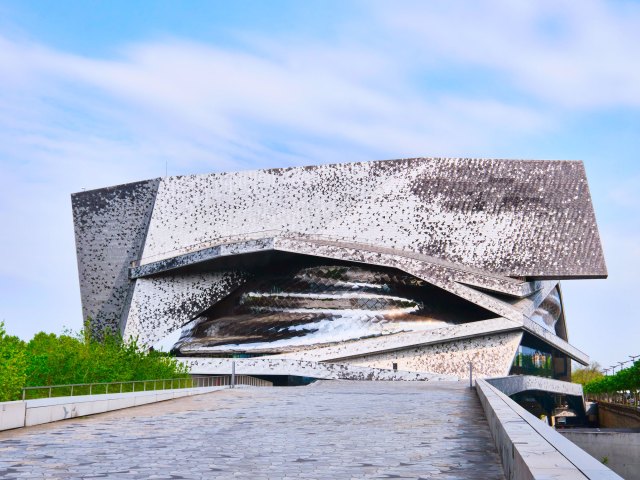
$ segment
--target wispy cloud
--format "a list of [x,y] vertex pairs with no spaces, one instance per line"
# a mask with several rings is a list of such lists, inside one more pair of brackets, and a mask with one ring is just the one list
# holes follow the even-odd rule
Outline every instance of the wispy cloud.
[[591,0],[576,2],[569,0],[529,2],[525,0],[497,0],[486,2],[421,2],[403,3],[390,9],[385,3],[379,3],[378,21],[398,36],[406,39],[407,50],[420,64],[435,65],[444,62],[453,65],[463,65],[469,70],[484,68],[496,75],[500,75],[523,93],[564,107],[583,108],[618,106],[640,106],[640,63],[635,60],[640,39],[640,5],[636,2],[606,2]]

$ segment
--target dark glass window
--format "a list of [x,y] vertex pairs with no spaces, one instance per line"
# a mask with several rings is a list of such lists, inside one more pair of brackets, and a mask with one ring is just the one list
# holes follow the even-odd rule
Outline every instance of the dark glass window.
[[553,360],[551,352],[520,345],[515,356],[510,374],[521,375],[531,375],[547,377],[553,377]]

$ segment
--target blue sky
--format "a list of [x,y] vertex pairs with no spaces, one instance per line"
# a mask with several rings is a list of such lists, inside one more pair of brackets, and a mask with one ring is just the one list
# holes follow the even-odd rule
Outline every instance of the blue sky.
[[609,280],[563,282],[571,342],[605,366],[640,353],[640,316],[634,305],[636,272],[640,271],[640,99],[640,2],[490,0],[485,2],[209,1],[0,1],[0,226],[0,318],[11,332],[27,338],[41,329],[60,333],[64,326],[79,329],[81,317],[69,193],[163,175],[167,162],[170,175],[242,169],[421,156],[580,159],[585,162],[610,274]]

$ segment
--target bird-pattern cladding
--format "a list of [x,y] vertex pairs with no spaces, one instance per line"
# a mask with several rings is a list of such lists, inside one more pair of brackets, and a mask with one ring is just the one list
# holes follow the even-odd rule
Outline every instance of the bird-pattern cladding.
[[150,180],[96,190],[76,193],[72,197],[72,206],[75,232],[77,259],[81,294],[83,319],[90,319],[90,328],[94,334],[98,334],[105,328],[117,331],[123,315],[127,311],[133,284],[129,279],[129,263],[141,255],[158,186],[160,180]]
[[359,240],[381,246],[411,250],[461,265],[499,274],[523,277],[589,277],[607,275],[583,165],[577,161],[527,161],[460,159],[409,159],[405,160],[342,164],[166,178],[161,181],[142,257],[171,257],[178,251],[210,240],[265,230],[287,231]]
[[[163,178],[75,194],[72,198],[84,318],[91,317],[93,331],[108,327],[139,333],[150,341],[159,333],[176,327],[232,290],[232,278],[242,279],[246,272],[240,267],[192,278],[180,271],[162,272],[133,281],[128,273],[132,260],[148,268],[155,262],[193,253],[193,257],[181,259],[174,266],[186,268],[202,248],[230,238],[255,238],[255,232],[272,232],[271,239],[255,240],[262,246],[307,255],[321,254],[328,258],[387,265],[415,275],[514,321],[525,322],[539,302],[526,298],[507,302],[490,296],[470,286],[502,292],[523,288],[508,277],[535,279],[604,277],[606,270],[583,165],[577,161],[540,161],[420,158]],[[396,255],[358,249],[358,243],[419,254],[444,262],[444,266]],[[353,243],[337,245],[306,243],[299,240],[303,235]],[[541,285],[522,281],[527,290],[534,291]],[[174,294],[164,297],[161,292],[168,286]],[[126,328],[131,313],[136,319]],[[294,237],[277,236],[288,233]]]

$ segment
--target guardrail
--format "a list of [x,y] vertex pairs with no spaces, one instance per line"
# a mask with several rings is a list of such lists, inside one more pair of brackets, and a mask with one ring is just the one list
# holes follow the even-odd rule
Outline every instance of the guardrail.
[[235,385],[258,386],[273,386],[273,383],[265,380],[250,376],[246,375],[235,375]]
[[113,393],[121,393],[160,390],[204,387],[245,385],[252,386],[272,386],[272,382],[244,375],[221,375],[219,376],[209,376],[185,378],[163,379],[131,381],[76,384],[24,387],[22,391],[22,400],[68,396],[91,395],[99,395]]
[[476,379],[476,392],[484,411],[495,444],[500,455],[506,479],[519,480],[553,478],[607,480],[622,480],[621,477],[567,439],[558,432],[531,414],[486,380]]

